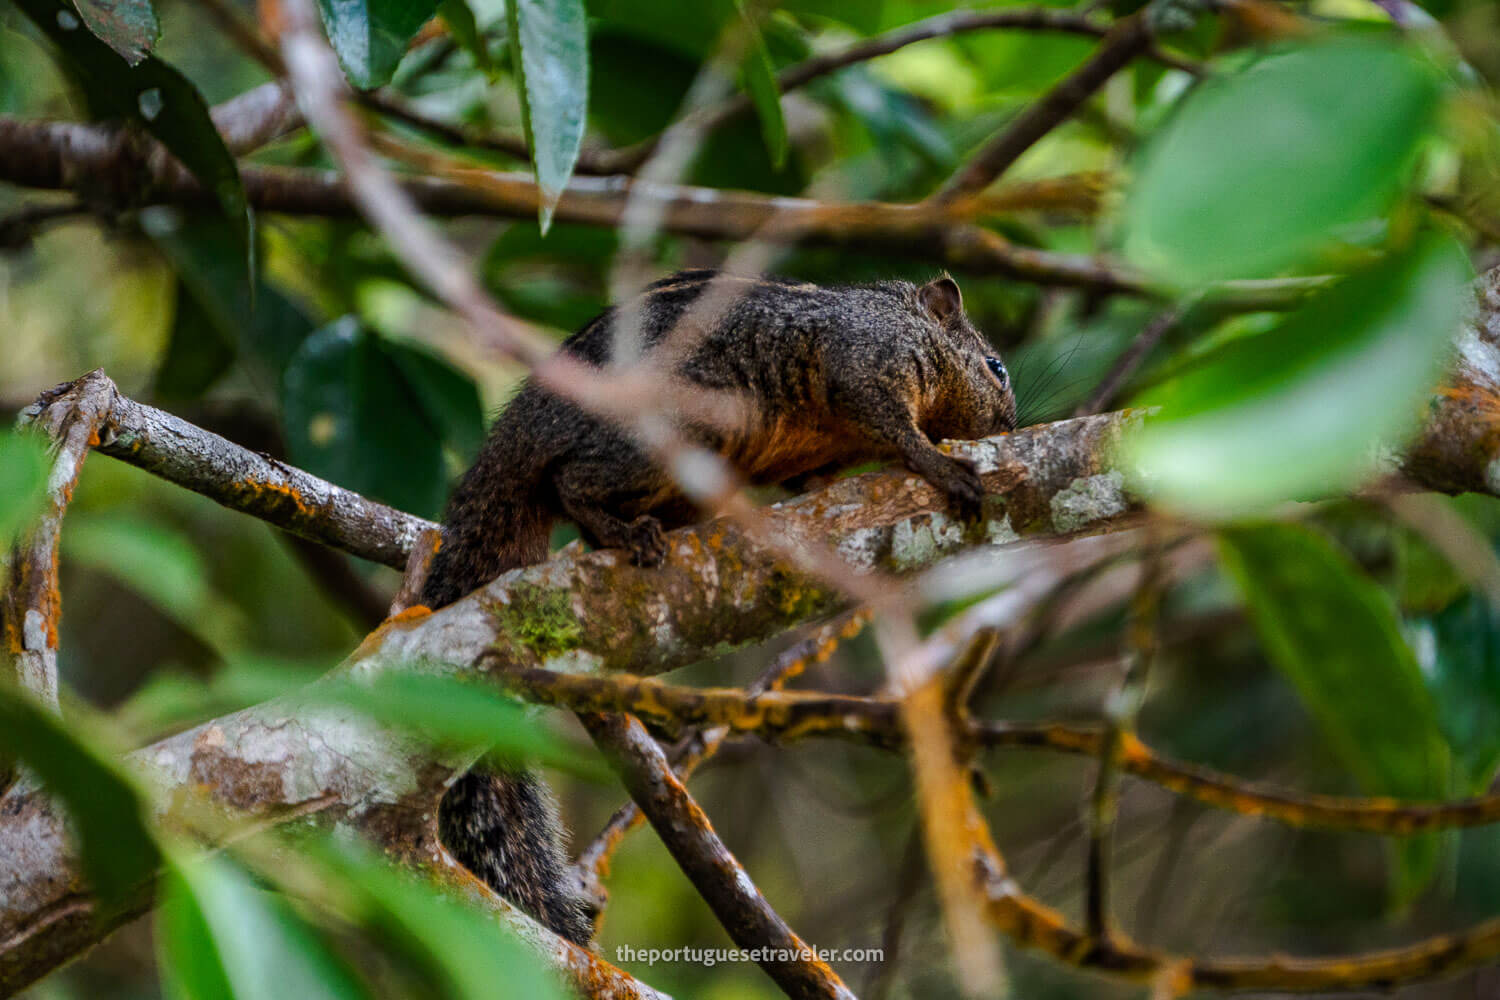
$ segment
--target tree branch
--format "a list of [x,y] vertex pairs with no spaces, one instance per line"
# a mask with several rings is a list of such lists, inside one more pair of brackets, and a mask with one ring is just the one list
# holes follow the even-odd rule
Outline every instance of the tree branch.
[[[5,667],[0,683],[12,684],[32,694],[42,704],[58,711],[57,647],[61,602],[58,573],[63,518],[87,456],[108,411],[108,380],[97,372],[74,383],[57,387],[42,396],[49,404],[35,412],[24,411],[19,422],[34,425],[50,437],[53,459],[43,513],[23,538],[12,546],[5,564],[6,578],[0,599],[0,666]],[[0,754],[0,790],[7,789],[17,776],[14,762]]]
[[[1106,37],[1110,28],[1071,10],[1042,7],[951,11],[909,24],[838,50],[809,58],[777,73],[777,91],[783,95],[847,67],[881,57],[918,42],[980,30],[1004,29],[1064,33],[1097,38]],[[588,161],[587,172],[631,172],[648,158],[661,137],[653,137],[624,149],[594,153]],[[710,131],[753,109],[753,102],[743,93],[689,117],[695,126]],[[1149,46],[1147,52],[1155,60],[1198,77],[1204,71],[1200,65]]]
[[627,714],[586,714],[579,717],[671,854],[736,944],[761,956],[757,962],[788,996],[798,1000],[834,999],[854,1000],[854,996],[830,967],[779,917],[714,831],[707,817],[674,773],[660,746],[647,734],[639,722]]
[[1096,51],[1086,62],[1013,120],[931,197],[935,202],[946,202],[979,192],[997,178],[1037,141],[1067,119],[1115,73],[1126,66],[1153,43],[1150,6],[1114,24]]
[[[1005,275],[1024,281],[1082,287],[1125,294],[1155,296],[1155,288],[1147,279],[1106,258],[1053,252],[1018,245],[970,221],[987,210],[985,200],[960,200],[950,205],[823,201],[681,185],[656,185],[620,178],[574,177],[558,203],[554,219],[594,226],[618,226],[631,193],[647,196],[662,203],[662,231],[714,240],[743,240],[853,247],[905,256],[923,256],[967,273]],[[166,155],[146,155],[151,146],[143,140],[104,126],[56,122],[20,121],[0,115],[0,181],[41,189],[74,190],[122,207],[144,204],[200,204],[211,200],[195,179]],[[422,161],[423,175],[400,175],[398,185],[424,213],[434,216],[480,215],[535,220],[542,193],[529,174],[454,167],[437,157]],[[337,173],[309,169],[242,166],[241,173],[250,203],[259,211],[297,215],[352,216],[359,212]],[[1206,300],[1229,310],[1287,309],[1301,301],[1321,280],[1300,278],[1223,284],[1207,293]]]
[[170,414],[123,396],[100,370],[59,388],[22,413],[24,419],[41,419],[60,398],[76,399],[85,393],[102,414],[93,446],[100,451],[229,507],[247,513],[291,533],[394,568],[404,568],[410,547],[422,531],[437,527],[429,522],[367,499],[268,456],[247,449]]

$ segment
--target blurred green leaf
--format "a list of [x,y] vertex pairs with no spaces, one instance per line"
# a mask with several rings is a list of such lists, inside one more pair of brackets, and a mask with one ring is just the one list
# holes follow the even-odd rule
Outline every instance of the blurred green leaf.
[[367,996],[359,981],[282,898],[261,890],[226,857],[218,854],[177,865],[167,881],[166,895],[158,925],[162,968],[169,995],[179,1000],[279,1000],[293,996],[301,1000],[360,1000]]
[[523,123],[537,181],[543,195],[538,219],[544,235],[549,227],[554,207],[573,172],[585,129],[589,88],[589,51],[586,14],[581,0],[508,0],[507,9],[513,66],[516,72],[522,104]]
[[1431,235],[1318,295],[1268,333],[1237,339],[1138,402],[1163,407],[1126,445],[1144,486],[1163,503],[1207,518],[1222,518],[1290,498],[1303,498],[1353,485],[1371,468],[1377,443],[1392,442],[1415,425],[1421,400],[1438,378],[1448,345],[1464,315],[1470,271],[1465,253],[1446,236]]
[[1307,45],[1275,52],[1241,72],[1203,82],[1190,93],[1169,123],[1148,143],[1137,165],[1134,187],[1125,200],[1124,247],[1130,260],[1170,284],[1188,288],[1223,279],[1266,276],[1307,260],[1342,228],[1382,213],[1410,175],[1420,145],[1432,127],[1439,96],[1439,78],[1415,48],[1368,38]]
[[1483,594],[1470,593],[1435,614],[1410,620],[1407,627],[1437,708],[1438,718],[1470,793],[1479,793],[1489,788],[1500,762],[1500,614]]
[[157,845],[146,825],[144,807],[134,787],[120,771],[112,755],[84,739],[83,732],[99,732],[104,723],[85,709],[71,710],[68,724],[29,695],[6,684],[0,687],[0,753],[22,760],[62,803],[79,840],[85,877],[105,908],[122,905],[153,875],[161,859]]
[[0,552],[4,551],[43,511],[46,501],[46,487],[51,464],[45,435],[37,433],[0,430]]
[[388,342],[347,316],[309,336],[288,365],[283,385],[283,412],[289,458],[295,464],[357,492],[422,516],[436,516],[446,496],[447,480],[442,450],[445,441],[466,452],[477,438],[473,425],[479,397],[468,379],[441,360]]
[[438,13],[459,45],[472,56],[476,65],[493,81],[496,75],[496,67],[490,55],[487,43],[467,0],[441,0],[438,6]]
[[328,36],[350,83],[360,89],[373,89],[388,82],[405,53],[412,38],[438,12],[439,0],[318,0]]
[[222,656],[240,645],[245,626],[242,613],[212,589],[205,560],[188,536],[175,529],[138,516],[79,512],[70,518],[62,537],[64,554],[69,560],[107,573],[151,602],[160,611]]
[[[1384,594],[1322,536],[1301,525],[1265,524],[1222,531],[1218,545],[1224,566],[1238,586],[1268,656],[1295,687],[1333,750],[1368,794],[1431,800],[1445,798],[1449,788],[1449,749],[1417,661],[1401,635],[1395,614]],[[1431,875],[1438,839],[1421,836],[1398,845],[1399,865],[1394,881],[1396,898],[1408,901]]]
[[76,0],[78,12],[93,33],[107,44],[131,65],[139,63],[151,49],[160,35],[160,28],[155,11],[150,0]]
[[194,85],[173,67],[150,55],[132,65],[88,31],[82,31],[78,13],[63,0],[15,0],[18,6],[61,51],[70,73],[80,82],[95,118],[117,118],[135,122],[162,143],[214,196],[236,234],[242,264],[252,272],[250,211],[236,163],[210,119],[208,106]]
[[167,346],[155,373],[152,392],[158,400],[173,402],[197,399],[230,369],[237,355],[237,345],[218,328],[213,317],[182,281],[176,283],[171,327]]
[[743,0],[737,0],[745,30],[749,36],[749,47],[742,66],[742,84],[752,101],[758,116],[772,164],[778,171],[784,166],[788,152],[788,139],[787,128],[780,102],[780,94],[774,69],[762,33],[745,10]]
[[348,838],[306,844],[309,856],[326,867],[329,876],[359,893],[366,908],[365,923],[386,933],[386,938],[444,985],[441,995],[459,1000],[489,1000],[496,995],[497,984],[504,984],[504,995],[531,1000],[564,1000],[571,995],[541,962],[537,953],[525,947],[490,914],[452,899],[373,854],[367,847]]
[[483,258],[482,273],[487,288],[500,299],[509,312],[569,331],[576,330],[608,306],[604,277],[619,242],[613,229],[559,222],[544,239],[535,226],[519,224],[509,226],[491,246]]
[[167,669],[157,670],[114,711],[114,718],[142,744],[169,732],[282,696],[307,686],[325,673],[329,663],[322,661],[296,662],[232,652],[225,657],[223,664],[208,677],[193,676]]
[[540,723],[536,714],[492,688],[448,675],[402,670],[386,670],[366,679],[334,678],[308,689],[307,697],[317,703],[346,706],[381,723],[410,731],[433,741],[493,751],[504,757],[540,762],[599,781],[609,781],[609,771],[595,756],[583,756]]

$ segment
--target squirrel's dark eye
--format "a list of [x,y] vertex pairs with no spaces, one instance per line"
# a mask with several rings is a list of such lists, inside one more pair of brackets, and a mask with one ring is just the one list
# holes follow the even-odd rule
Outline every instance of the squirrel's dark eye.
[[986,365],[1002,386],[1008,385],[1009,380],[1008,373],[1003,363],[999,358],[992,356],[987,356],[985,359]]

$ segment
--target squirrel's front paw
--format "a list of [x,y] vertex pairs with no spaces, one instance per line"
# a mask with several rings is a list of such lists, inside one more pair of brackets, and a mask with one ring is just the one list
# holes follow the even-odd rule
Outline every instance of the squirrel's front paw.
[[648,515],[644,515],[635,519],[630,525],[629,548],[634,565],[647,568],[659,566],[664,561],[666,554],[666,544],[660,521]]
[[943,491],[953,512],[964,521],[970,523],[979,521],[982,517],[985,492],[984,484],[976,466],[970,460],[955,458],[950,460],[941,482],[933,484]]

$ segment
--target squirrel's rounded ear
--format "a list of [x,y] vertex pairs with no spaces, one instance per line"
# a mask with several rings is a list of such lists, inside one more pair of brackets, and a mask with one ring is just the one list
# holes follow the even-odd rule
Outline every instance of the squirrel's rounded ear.
[[944,274],[919,288],[919,300],[924,309],[938,321],[943,322],[962,311],[963,307],[961,293],[957,284],[950,276]]

